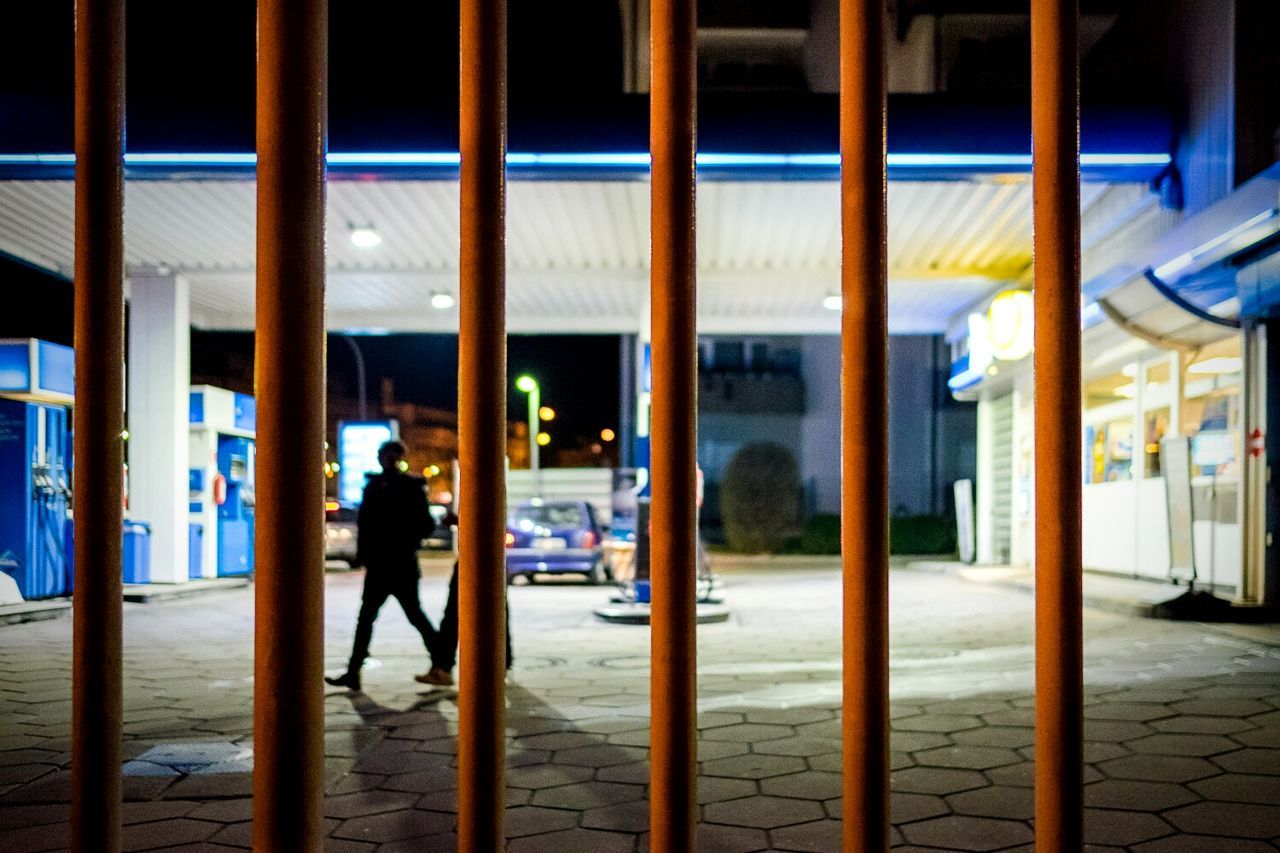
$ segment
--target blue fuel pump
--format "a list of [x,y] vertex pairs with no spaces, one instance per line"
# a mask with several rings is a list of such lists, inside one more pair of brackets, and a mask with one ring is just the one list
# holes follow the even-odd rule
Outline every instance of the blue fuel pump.
[[62,596],[70,590],[71,574],[66,551],[71,460],[68,409],[59,403],[70,402],[73,378],[71,349],[33,340],[0,342],[0,571],[12,578],[24,600]]
[[188,576],[209,578],[247,575],[254,570],[254,518],[256,405],[252,396],[210,386],[193,386],[190,397],[189,533],[193,547]]
[[254,440],[239,436],[220,435],[218,441],[218,471],[225,484],[225,491],[217,511],[218,523],[217,539],[219,576],[231,576],[251,573],[254,563]]

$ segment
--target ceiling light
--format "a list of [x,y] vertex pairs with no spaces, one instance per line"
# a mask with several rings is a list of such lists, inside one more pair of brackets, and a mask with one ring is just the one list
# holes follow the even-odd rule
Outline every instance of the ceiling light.
[[1122,375],[1128,378],[1136,378],[1138,371],[1138,366],[1136,362],[1131,362],[1123,366],[1121,370]]
[[456,301],[452,293],[445,291],[436,291],[431,294],[430,300],[430,304],[433,309],[440,310],[447,310],[454,307]]
[[353,244],[358,247],[365,249],[375,247],[382,243],[382,238],[378,232],[370,225],[364,226],[352,226],[350,232],[350,237]]
[[1237,373],[1242,370],[1242,359],[1238,357],[1215,357],[1191,364],[1187,368],[1188,373],[1197,374],[1228,374]]
[[1137,388],[1135,383],[1127,383],[1116,387],[1113,393],[1117,396],[1130,399],[1136,396]]
[[840,311],[843,305],[842,296],[839,294],[829,294],[823,298],[822,304],[825,309],[836,311]]

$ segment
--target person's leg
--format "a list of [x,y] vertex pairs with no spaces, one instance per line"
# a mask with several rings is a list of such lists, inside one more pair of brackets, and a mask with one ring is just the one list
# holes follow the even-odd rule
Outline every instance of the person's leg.
[[438,637],[438,633],[421,607],[417,571],[398,579],[393,593],[411,625],[419,632],[428,655],[434,660]]
[[437,642],[437,650],[433,658],[435,667],[451,672],[456,663],[458,639],[458,564],[456,560],[450,582],[446,607],[440,623]]
[[372,637],[373,625],[382,606],[389,594],[389,590],[377,575],[366,571],[362,595],[362,603],[358,614],[352,652],[346,673],[336,678],[325,678],[330,684],[359,689],[361,667],[368,656]]

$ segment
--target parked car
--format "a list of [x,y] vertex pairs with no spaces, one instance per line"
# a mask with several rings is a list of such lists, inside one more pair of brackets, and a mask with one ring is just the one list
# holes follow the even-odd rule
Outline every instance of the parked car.
[[424,541],[424,547],[431,550],[453,550],[453,532],[452,527],[457,524],[457,518],[449,505],[433,503],[429,505],[429,511],[435,524],[434,532]]
[[590,504],[584,501],[546,501],[534,499],[520,504],[509,512],[506,536],[508,583],[519,577],[532,582],[535,574],[582,574],[595,584],[606,584],[611,579],[603,555],[603,531]]
[[342,560],[355,568],[357,553],[357,511],[353,506],[334,500],[327,500],[325,506],[325,556],[326,560]]

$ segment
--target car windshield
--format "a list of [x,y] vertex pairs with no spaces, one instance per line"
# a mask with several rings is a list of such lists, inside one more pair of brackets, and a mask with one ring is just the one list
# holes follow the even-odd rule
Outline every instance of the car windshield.
[[587,525],[582,507],[575,504],[544,504],[540,506],[521,506],[514,511],[509,521],[509,527],[525,530],[530,530],[536,526],[557,528],[564,527],[582,527]]

